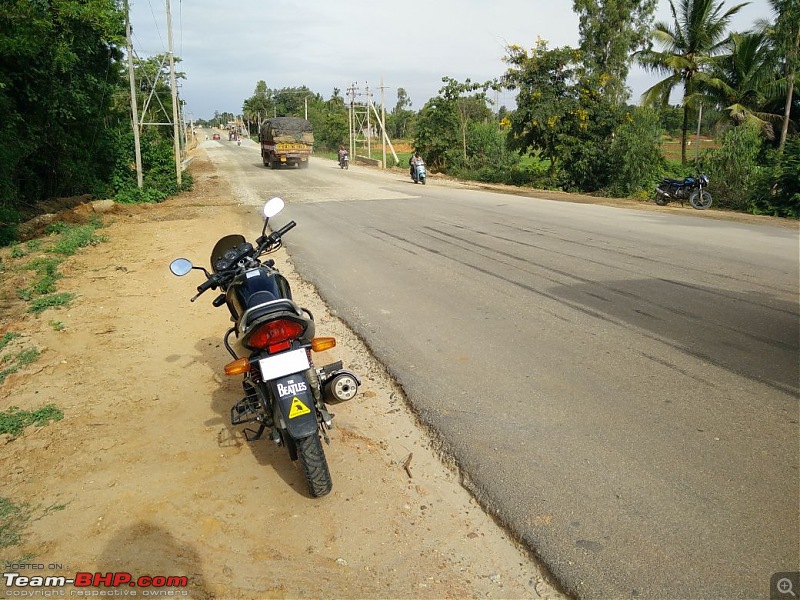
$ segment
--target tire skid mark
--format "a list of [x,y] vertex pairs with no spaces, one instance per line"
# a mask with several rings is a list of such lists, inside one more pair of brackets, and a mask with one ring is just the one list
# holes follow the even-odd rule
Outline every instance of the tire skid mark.
[[[475,246],[491,252],[506,256],[577,281],[584,284],[598,286],[604,289],[648,305],[657,307],[669,313],[699,322],[707,322],[709,319],[631,292],[611,286],[533,261],[523,259],[518,256],[432,228],[426,227],[432,231],[460,241],[467,245],[458,247],[471,252]],[[793,317],[797,317],[798,313],[739,298],[711,289],[662,278],[655,279],[664,283],[682,286],[701,292],[754,306],[760,309],[766,309],[786,314]],[[758,334],[736,329],[727,325],[723,322],[715,321],[714,325],[725,331],[731,332],[761,343],[786,350],[793,350],[795,347],[780,340],[765,337]],[[493,238],[508,241],[541,250],[610,268],[616,268],[624,272],[642,276],[642,274],[589,259],[585,259],[581,257],[551,250],[544,247],[490,235],[479,231],[474,231]],[[549,281],[561,284],[561,282],[552,278],[545,278]],[[535,274],[530,271],[518,267],[514,267],[530,274]],[[492,259],[488,256],[479,254],[485,258]]]
[[639,352],[639,354],[647,359],[657,363],[670,369],[676,371],[682,375],[704,384],[713,388],[717,386],[713,383],[703,378],[695,375],[669,361],[663,359],[644,352]]
[[[381,232],[388,236],[432,254],[450,260],[467,268],[504,282],[552,301],[557,304],[564,305],[578,312],[628,331],[632,331],[644,338],[659,343],[700,360],[725,371],[733,373],[754,382],[793,396],[799,394],[797,389],[782,383],[764,379],[751,374],[740,371],[708,354],[696,351],[688,347],[609,315],[604,314],[575,302],[535,288],[519,281],[501,275],[496,272],[444,253],[439,250],[394,234],[381,230]],[[558,316],[553,312],[546,309],[540,309],[547,315]],[[504,264],[499,260],[489,256],[479,255],[487,259]],[[446,242],[430,235],[432,239]],[[567,320],[563,316],[560,320]]]
[[[602,247],[618,255],[666,266],[675,266],[675,264],[647,254],[634,254],[633,250],[627,251],[618,243],[603,242]],[[598,249],[598,245],[567,238],[552,233],[549,237],[569,244],[581,246],[591,249]],[[495,221],[493,224],[524,233],[533,233],[537,235],[543,235],[536,230]],[[599,262],[573,255],[564,254],[572,258],[576,258],[611,268],[621,268],[616,265]],[[708,272],[685,263],[681,263],[681,267],[685,270],[703,274]],[[469,229],[477,233],[486,235],[499,239],[527,245],[523,242],[493,235],[486,232]],[[752,284],[754,280],[750,277],[724,277],[738,282]],[[785,289],[769,285],[760,284],[766,289],[776,292],[787,293]],[[587,235],[594,233],[573,228],[574,231]],[[758,268],[750,264],[754,268]]]

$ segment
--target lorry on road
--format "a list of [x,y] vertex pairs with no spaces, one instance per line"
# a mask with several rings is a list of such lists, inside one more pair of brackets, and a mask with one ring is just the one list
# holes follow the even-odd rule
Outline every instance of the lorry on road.
[[297,165],[301,168],[308,167],[310,154],[313,150],[314,137],[311,123],[307,119],[292,117],[276,117],[264,121],[261,125],[259,132],[259,139],[263,164],[274,169],[278,168],[283,164],[291,166]]

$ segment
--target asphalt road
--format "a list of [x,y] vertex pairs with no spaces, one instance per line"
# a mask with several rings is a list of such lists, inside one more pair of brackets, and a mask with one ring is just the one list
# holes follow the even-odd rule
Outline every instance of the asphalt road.
[[424,188],[398,173],[383,173],[354,164],[344,172],[332,161],[314,159],[309,169],[265,169],[254,144],[247,141],[241,146],[206,142],[210,156],[231,181],[241,201],[256,206],[272,195],[282,195],[289,205],[272,223],[276,228],[293,218],[299,224],[286,238],[286,246],[299,272],[317,287],[323,298],[362,337],[400,383],[420,417],[461,467],[465,481],[482,503],[540,556],[567,591],[582,597],[767,598],[773,572],[800,570],[798,391],[800,242],[797,229],[712,220],[690,211],[639,210],[525,198],[437,184],[435,175]]

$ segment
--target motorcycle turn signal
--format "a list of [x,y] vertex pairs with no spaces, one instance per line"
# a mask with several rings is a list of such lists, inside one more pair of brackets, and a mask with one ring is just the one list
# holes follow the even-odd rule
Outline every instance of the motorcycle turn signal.
[[316,337],[312,339],[312,351],[319,352],[330,349],[336,346],[336,342],[335,338],[331,337]]
[[224,369],[226,375],[231,376],[244,374],[250,371],[250,362],[248,358],[241,358],[237,360],[227,364]]

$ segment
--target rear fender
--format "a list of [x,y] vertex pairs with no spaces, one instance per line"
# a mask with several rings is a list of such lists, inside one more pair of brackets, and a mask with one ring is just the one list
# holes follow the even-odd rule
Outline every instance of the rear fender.
[[295,439],[303,438],[316,433],[318,425],[316,412],[310,384],[304,372],[294,374],[272,380],[266,384],[270,389],[274,398],[276,399],[277,409],[290,436]]

